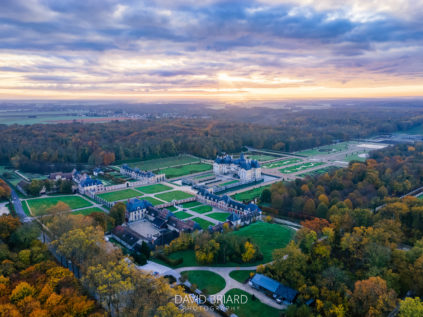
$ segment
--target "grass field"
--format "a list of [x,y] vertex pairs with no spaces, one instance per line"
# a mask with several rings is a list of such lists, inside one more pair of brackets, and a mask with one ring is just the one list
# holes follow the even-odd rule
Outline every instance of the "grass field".
[[206,174],[198,175],[194,177],[194,179],[198,179],[207,178],[215,175],[213,174],[215,173],[208,173]]
[[319,169],[304,173],[297,175],[301,177],[309,176],[313,176],[326,173],[331,171],[333,169],[337,169],[337,167],[332,166],[328,166],[330,167],[327,167]]
[[353,141],[349,141],[351,142],[342,142],[334,144],[318,147],[301,151],[297,152],[294,153],[296,154],[306,156],[326,155],[328,154],[340,152],[344,151],[348,149],[350,145],[356,143]]
[[175,190],[175,191],[168,192],[160,194],[155,195],[155,197],[165,201],[170,202],[174,200],[180,200],[192,197],[194,196],[190,194],[182,191]]
[[219,184],[219,186],[224,186],[236,183],[239,183],[239,180],[231,180],[233,181],[224,182],[226,183]]
[[225,295],[226,297],[230,296],[234,299],[234,295],[239,295],[237,296],[243,295],[247,296],[247,300],[245,304],[240,304],[236,303],[234,304],[230,302],[225,305],[229,306],[237,316],[242,317],[258,316],[275,317],[280,317],[281,311],[262,303],[257,299],[253,300],[250,294],[242,290],[234,288],[228,291]]
[[24,211],[27,216],[31,216],[31,215],[29,211],[28,205],[27,205],[26,201],[22,201],[22,206]]
[[59,202],[62,202],[68,205],[71,209],[75,209],[93,206],[90,202],[78,196],[56,196],[58,197],[53,197],[41,198],[26,200],[31,210],[33,215],[37,216],[45,214],[45,210],[55,205]]
[[191,219],[196,222],[200,225],[203,230],[208,229],[209,226],[214,226],[214,224],[208,221],[198,217],[196,218]]
[[192,271],[185,271],[181,272],[181,275],[189,280],[191,284],[195,284],[200,290],[207,294],[214,294],[220,291],[225,288],[226,284],[225,280],[219,275],[215,273],[210,271],[198,270]]
[[272,254],[273,250],[285,247],[293,237],[295,233],[293,229],[277,224],[273,224],[262,222],[257,222],[242,228],[237,231],[230,232],[229,235],[241,236],[246,237],[250,239],[257,244],[264,257],[262,263],[269,263],[272,259]]
[[200,159],[187,155],[180,155],[176,156],[163,158],[141,161],[132,162],[126,163],[131,167],[137,167],[143,170],[153,170],[165,168],[178,165],[191,163],[200,162]]
[[179,212],[174,213],[175,217],[177,217],[179,219],[185,219],[193,216],[193,215],[187,212],[183,211],[179,211]]
[[247,154],[246,156],[250,159],[259,161],[261,162],[271,160],[276,158],[278,157],[266,154]]
[[191,210],[201,214],[212,211],[214,209],[211,206],[207,205],[202,205],[197,207],[191,208]]
[[137,187],[136,189],[146,194],[153,194],[158,193],[172,189],[173,188],[162,184],[154,184],[152,185]]
[[199,202],[197,201],[193,201],[191,202],[183,203],[182,206],[184,208],[191,208],[196,206],[203,205]]
[[93,208],[89,208],[76,211],[72,212],[72,214],[81,214],[87,216],[94,212],[104,212],[103,210],[97,207],[91,207]]
[[138,196],[142,196],[142,194],[137,191],[133,189],[125,189],[123,190],[110,192],[99,194],[98,195],[99,197],[104,199],[109,202],[115,202],[113,201],[123,200],[136,197]]
[[255,273],[255,271],[245,270],[234,270],[236,271],[231,271],[229,274],[230,277],[241,283],[245,283],[245,281],[249,278],[251,273]]
[[146,196],[147,197],[142,197],[143,200],[147,200],[148,201],[154,206],[163,204],[164,202],[155,198]]
[[179,166],[162,169],[155,171],[156,173],[165,174],[167,178],[172,178],[179,177],[191,174],[210,170],[212,169],[212,165],[203,163],[194,163],[192,164]]
[[230,214],[231,213],[223,212],[216,212],[209,214],[206,216],[212,218],[221,222],[225,222],[227,218]]
[[172,212],[174,212],[178,210],[176,207],[172,206],[165,208]]
[[282,173],[288,174],[297,172],[311,168],[318,166],[324,165],[326,163],[320,162],[307,162],[307,163],[296,165],[280,169],[278,170]]
[[290,158],[292,159],[288,159],[274,162],[263,164],[262,167],[270,169],[281,167],[292,164],[297,163],[302,161],[301,159],[295,158]]
[[270,184],[269,186],[265,186],[252,189],[244,192],[238,193],[234,195],[230,196],[234,199],[240,201],[251,201],[255,199],[256,198],[260,197],[261,194],[264,189],[269,188],[270,188]]

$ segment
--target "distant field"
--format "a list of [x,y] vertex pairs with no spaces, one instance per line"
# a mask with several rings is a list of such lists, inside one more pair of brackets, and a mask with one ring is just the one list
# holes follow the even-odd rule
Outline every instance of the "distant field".
[[260,197],[261,194],[264,189],[269,188],[270,188],[270,185],[266,186],[265,186],[253,189],[233,195],[231,197],[236,200],[241,201],[251,201],[255,199],[256,198]]
[[275,156],[264,154],[247,154],[246,156],[250,159],[260,161],[260,162],[265,161],[271,160],[277,158],[277,156]]
[[288,165],[300,162],[303,160],[296,158],[290,158],[292,159],[288,159],[274,162],[263,164],[262,167],[266,168],[271,169]]
[[282,173],[284,173],[288,174],[297,172],[308,169],[314,167],[326,164],[322,162],[307,162],[307,163],[296,165],[280,169],[278,170]]
[[194,196],[188,193],[176,190],[174,191],[168,192],[160,194],[155,195],[155,197],[165,201],[170,202],[174,200],[180,200],[192,197]]
[[89,208],[76,211],[72,212],[72,214],[81,214],[86,216],[90,215],[90,214],[95,212],[99,212],[103,213],[104,211],[101,209],[97,207],[91,207],[93,208]]
[[152,184],[154,185],[150,185],[141,187],[137,187],[136,189],[146,194],[152,194],[161,192],[165,191],[170,190],[173,188],[162,184]]
[[214,209],[211,206],[207,205],[203,205],[189,209],[191,210],[201,214],[212,211]]
[[243,227],[237,231],[230,232],[229,235],[240,236],[246,237],[250,239],[258,245],[260,250],[263,255],[263,263],[269,263],[272,259],[272,254],[273,250],[285,247],[293,237],[295,233],[293,229],[277,224],[273,224],[262,222],[257,222],[245,227]]
[[[8,111],[6,112],[1,112],[0,117],[0,124],[4,124],[8,125],[15,124],[27,125],[44,123],[55,123],[60,120],[72,121],[73,120],[85,120],[90,118],[76,115],[69,114],[63,111],[59,111],[55,112],[54,111],[46,112],[36,112],[32,113],[17,111]],[[92,119],[102,119],[99,117],[92,117]]]
[[140,196],[142,196],[143,195],[139,192],[133,189],[125,189],[123,190],[110,192],[99,194],[98,195],[99,197],[104,199],[109,202],[112,202],[120,200],[128,199]]
[[192,163],[194,164],[183,165],[175,167],[164,168],[154,172],[160,174],[164,173],[165,174],[167,178],[172,178],[179,177],[191,174],[205,171],[210,170],[212,169],[212,165],[203,163]]
[[55,205],[59,202],[62,202],[68,205],[72,209],[76,209],[93,206],[90,202],[78,196],[56,196],[58,197],[51,196],[53,197],[41,198],[26,200],[31,210],[33,215],[38,216],[44,214],[46,210]]
[[132,167],[137,167],[143,170],[150,170],[148,171],[160,169],[183,164],[191,163],[200,162],[200,159],[187,155],[182,155],[178,156],[155,159],[143,161],[139,161],[128,163],[127,164]]
[[144,196],[146,197],[142,197],[142,199],[148,201],[154,206],[164,204],[164,201],[162,201],[152,197]]
[[225,288],[226,283],[224,279],[219,275],[215,273],[210,271],[200,270],[195,270],[191,271],[187,271],[181,272],[181,275],[189,280],[193,284],[197,285],[197,288],[208,294],[214,294],[220,291]]
[[193,216],[193,215],[187,212],[183,211],[179,211],[179,212],[174,213],[175,217],[177,217],[179,219],[185,219]]
[[196,218],[191,219],[196,222],[200,225],[203,230],[208,229],[209,226],[214,226],[214,224],[213,223],[198,217]]
[[216,212],[209,214],[206,216],[212,218],[221,222],[225,222],[227,218],[230,214],[231,213],[225,212]]
[[326,155],[332,153],[340,152],[344,151],[348,149],[350,145],[355,143],[357,142],[351,141],[349,142],[344,142],[323,146],[314,148],[301,151],[297,152],[294,153],[296,154],[306,156]]

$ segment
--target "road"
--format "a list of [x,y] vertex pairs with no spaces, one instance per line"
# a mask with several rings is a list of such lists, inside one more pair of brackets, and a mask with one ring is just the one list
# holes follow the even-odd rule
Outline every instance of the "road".
[[23,223],[32,221],[32,218],[27,216],[24,211],[22,205],[21,201],[18,195],[15,190],[11,189],[11,196],[13,205],[17,215]]

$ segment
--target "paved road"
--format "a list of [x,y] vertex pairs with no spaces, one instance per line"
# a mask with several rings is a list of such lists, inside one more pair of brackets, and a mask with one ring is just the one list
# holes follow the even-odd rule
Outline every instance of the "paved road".
[[212,295],[223,295],[231,289],[236,288],[240,289],[248,293],[256,296],[261,302],[277,309],[282,309],[286,308],[286,306],[278,304],[271,298],[267,296],[263,293],[255,289],[248,285],[248,283],[244,284],[232,279],[229,275],[230,271],[241,270],[256,270],[257,266],[243,267],[213,267],[197,266],[192,267],[185,267],[174,269],[178,274],[184,271],[203,270],[210,271],[218,274],[224,278],[226,283],[225,288],[216,294]]
[[32,218],[27,216],[24,211],[22,205],[21,201],[17,193],[12,188],[11,193],[12,203],[13,203],[16,213],[22,222],[27,222],[32,221]]

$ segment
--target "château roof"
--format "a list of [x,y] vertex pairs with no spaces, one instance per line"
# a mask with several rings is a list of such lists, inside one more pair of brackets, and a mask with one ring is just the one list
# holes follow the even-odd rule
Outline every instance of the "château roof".
[[252,169],[253,168],[259,168],[260,166],[259,162],[256,160],[247,160],[242,152],[239,159],[233,159],[233,157],[227,154],[226,155],[218,156],[215,160],[216,163],[221,164],[233,164],[238,166],[243,169],[248,170]]
[[80,182],[79,185],[83,187],[87,187],[91,186],[102,185],[102,182],[99,180],[90,178],[88,175],[87,177]]
[[133,212],[139,210],[147,209],[147,207],[152,206],[153,206],[149,201],[145,200],[140,200],[136,198],[134,198],[127,201],[126,206],[128,212]]

